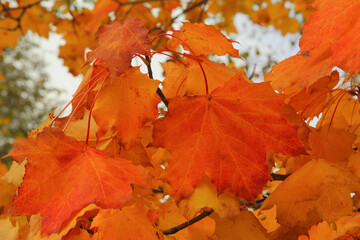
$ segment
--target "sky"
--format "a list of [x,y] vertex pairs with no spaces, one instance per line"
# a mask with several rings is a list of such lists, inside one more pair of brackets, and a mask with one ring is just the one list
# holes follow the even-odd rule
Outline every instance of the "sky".
[[[254,68],[256,73],[259,73],[259,77],[253,79],[258,82],[264,80],[261,74],[263,66],[267,64],[269,55],[274,60],[279,62],[297,53],[299,50],[298,42],[300,37],[300,33],[294,34],[288,34],[284,37],[279,30],[275,30],[272,26],[264,27],[259,25],[253,24],[247,15],[238,13],[235,17],[234,21],[238,32],[237,34],[230,34],[230,38],[240,43],[233,46],[238,49],[241,54],[247,52],[249,55],[246,61],[242,60],[237,60],[236,65],[238,67],[249,66],[249,70],[248,75],[251,75]],[[49,85],[58,89],[62,92],[56,98],[63,102],[63,106],[58,107],[59,110],[64,106],[66,102],[70,100],[77,87],[82,80],[82,76],[75,77],[69,73],[67,67],[63,66],[63,60],[58,58],[59,46],[66,43],[59,34],[54,33],[50,33],[49,39],[46,39],[34,36],[34,37],[41,47],[38,50],[44,58],[47,65],[46,71],[49,75]],[[154,72],[162,72],[159,68],[155,67]],[[256,54],[257,51],[264,54]],[[161,74],[158,74],[158,78],[160,78]],[[70,113],[70,109],[65,112]]]

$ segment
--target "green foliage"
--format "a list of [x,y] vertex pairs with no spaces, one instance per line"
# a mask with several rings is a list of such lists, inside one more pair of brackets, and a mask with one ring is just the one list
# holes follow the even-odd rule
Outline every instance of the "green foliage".
[[55,89],[48,87],[47,82],[48,75],[45,71],[45,60],[33,51],[38,46],[29,36],[25,36],[19,40],[17,47],[13,49],[5,48],[0,59],[0,73],[5,77],[0,82],[0,155],[2,156],[10,151],[15,138],[23,138],[27,136],[27,132],[39,125],[43,120],[51,109],[57,104],[56,101],[47,101],[50,96],[58,93]]

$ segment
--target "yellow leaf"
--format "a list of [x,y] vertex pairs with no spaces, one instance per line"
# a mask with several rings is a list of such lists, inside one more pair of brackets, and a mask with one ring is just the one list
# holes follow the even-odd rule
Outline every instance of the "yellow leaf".
[[350,196],[351,193],[360,191],[360,180],[356,175],[352,174],[348,168],[323,160],[312,160],[294,173],[283,182],[263,203],[262,209],[270,209],[273,205],[277,205],[277,219],[280,224],[284,226],[303,228],[307,229],[311,226],[321,221],[325,220],[331,222],[335,221],[342,216],[353,214],[353,202]]
[[250,240],[248,239],[264,240],[268,239],[266,231],[260,223],[253,213],[245,209],[244,209],[233,219],[225,218],[221,218],[216,215],[212,215],[216,222],[216,236],[221,240]]
[[19,226],[13,226],[9,218],[4,218],[6,219],[0,219],[0,239],[3,240],[17,240],[18,238],[18,234]]
[[204,208],[207,207],[212,209],[221,217],[234,217],[240,213],[240,202],[234,194],[229,193],[225,193],[218,196],[216,188],[208,177],[204,177],[199,183],[197,187],[191,195],[187,199],[183,200],[179,203],[179,208],[181,213],[185,216],[190,219],[192,218]]
[[15,161],[14,160],[10,168],[10,169],[5,175],[0,178],[0,180],[4,180],[17,186],[19,186],[22,181],[23,178],[25,173],[25,166],[27,163],[27,161],[26,160],[19,164]]
[[258,218],[263,227],[266,229],[268,233],[275,231],[276,229],[280,227],[280,224],[277,223],[276,216],[276,210],[277,208],[275,204],[271,209],[266,210],[256,209],[258,210],[254,211],[254,215]]

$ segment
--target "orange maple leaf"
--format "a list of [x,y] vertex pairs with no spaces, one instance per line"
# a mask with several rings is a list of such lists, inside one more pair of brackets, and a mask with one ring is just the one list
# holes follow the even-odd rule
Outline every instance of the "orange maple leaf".
[[154,126],[154,143],[169,148],[171,155],[168,168],[166,168],[166,178],[171,186],[173,196],[178,199],[190,193],[204,175],[209,175],[219,192],[231,191],[244,199],[253,199],[261,190],[264,184],[269,178],[268,170],[265,161],[267,151],[274,151],[289,154],[299,154],[304,152],[303,146],[298,137],[295,125],[289,124],[278,112],[283,105],[282,97],[274,92],[268,83],[252,84],[245,79],[244,74],[240,72],[220,87],[215,89],[209,96],[200,96],[169,99],[169,110],[164,119],[159,120]]
[[204,24],[203,23],[195,24],[184,22],[181,31],[176,31],[172,34],[178,38],[173,38],[167,44],[170,49],[175,49],[179,44],[183,46],[185,50],[189,50],[188,46],[184,45],[184,43],[178,39],[179,38],[186,42],[186,44],[190,46],[194,52],[195,56],[202,55],[206,56],[211,53],[218,55],[223,55],[228,54],[233,57],[239,58],[239,52],[231,45],[234,41],[227,38],[217,29],[213,26]]
[[35,139],[27,139],[16,142],[14,148],[9,154],[15,161],[20,162],[27,158],[28,164],[26,167],[26,173],[22,185],[18,190],[18,195],[14,199],[11,208],[14,213],[29,215],[40,213],[44,219],[42,225],[42,231],[47,234],[58,232],[62,223],[69,218],[74,211],[78,211],[88,204],[94,202],[99,206],[106,208],[120,208],[124,203],[130,197],[132,190],[130,183],[139,184],[145,184],[146,174],[144,168],[139,166],[135,166],[129,161],[118,157],[114,158],[110,157],[107,153],[94,149],[88,149],[84,152],[82,147],[74,138],[68,137],[62,132],[55,128],[45,128],[43,132],[39,133]]
[[156,93],[156,90],[159,84],[159,81],[153,80],[140,72],[139,68],[133,68],[124,74],[114,79],[106,79],[108,80],[100,91],[93,110],[93,116],[98,126],[97,136],[99,137],[104,135],[110,128],[116,128],[123,143],[129,146],[137,136],[144,123],[151,120],[155,120],[158,111],[157,109],[157,105],[160,101]]
[[360,8],[360,0],[354,0],[344,1],[340,0],[336,0],[332,1],[317,1],[314,5],[320,9],[311,15],[302,28],[303,34],[300,40],[301,52],[310,52],[316,49],[320,46],[329,45],[332,51],[331,62],[333,66],[337,66],[348,72],[357,73],[360,71],[360,61],[358,60],[360,56],[360,37],[357,33],[360,26],[359,16]]
[[325,76],[330,75],[332,69],[330,66],[330,61],[331,53],[327,46],[323,46],[318,48],[313,51],[308,55],[304,54],[298,54],[286,59],[278,64],[272,67],[272,71],[265,74],[265,81],[271,82],[271,86],[275,89],[284,93],[289,94],[299,93],[302,89],[306,89],[312,85],[316,82],[321,78]]
[[104,62],[103,64],[112,75],[118,76],[126,71],[130,68],[133,55],[136,54],[150,55],[150,43],[148,37],[148,30],[144,28],[141,20],[134,18],[128,18],[123,23],[116,21],[109,25],[101,26],[98,31],[97,36],[99,40],[99,47],[87,54],[87,59],[86,64],[100,57]]

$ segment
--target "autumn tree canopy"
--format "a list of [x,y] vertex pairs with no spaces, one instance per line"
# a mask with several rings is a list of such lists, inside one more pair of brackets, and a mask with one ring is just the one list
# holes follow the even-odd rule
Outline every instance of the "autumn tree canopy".
[[[0,164],[0,211],[0,239],[176,239],[180,240],[203,239],[226,240],[237,239],[356,239],[360,238],[359,205],[360,183],[360,156],[358,151],[360,116],[358,74],[360,70],[360,42],[358,31],[360,24],[360,1],[325,0],[263,1],[254,0],[238,1],[192,1],[160,0],[134,1],[100,0],[91,5],[70,0],[47,2],[30,0],[1,2],[0,17],[0,48],[16,46],[18,37],[30,30],[46,38],[50,30],[60,33],[66,41],[59,54],[74,75],[84,73],[84,78],[67,106],[73,106],[70,115],[62,118],[52,112],[40,126],[29,133],[27,139],[17,141],[8,156],[14,161],[9,171]],[[236,12],[246,13],[255,24],[272,25],[283,33],[302,31],[299,53],[279,63],[264,75],[264,82],[254,84],[243,69],[213,61],[213,56],[227,56],[230,60],[243,59],[234,47],[237,43],[219,31],[234,32],[233,17]],[[154,55],[165,55],[168,60],[161,64],[164,78],[162,82],[154,78]],[[185,19],[180,28],[174,28],[179,19]],[[134,58],[142,62],[140,66],[131,65]],[[318,117],[316,125],[309,122]],[[211,20],[215,25],[202,23]]]

